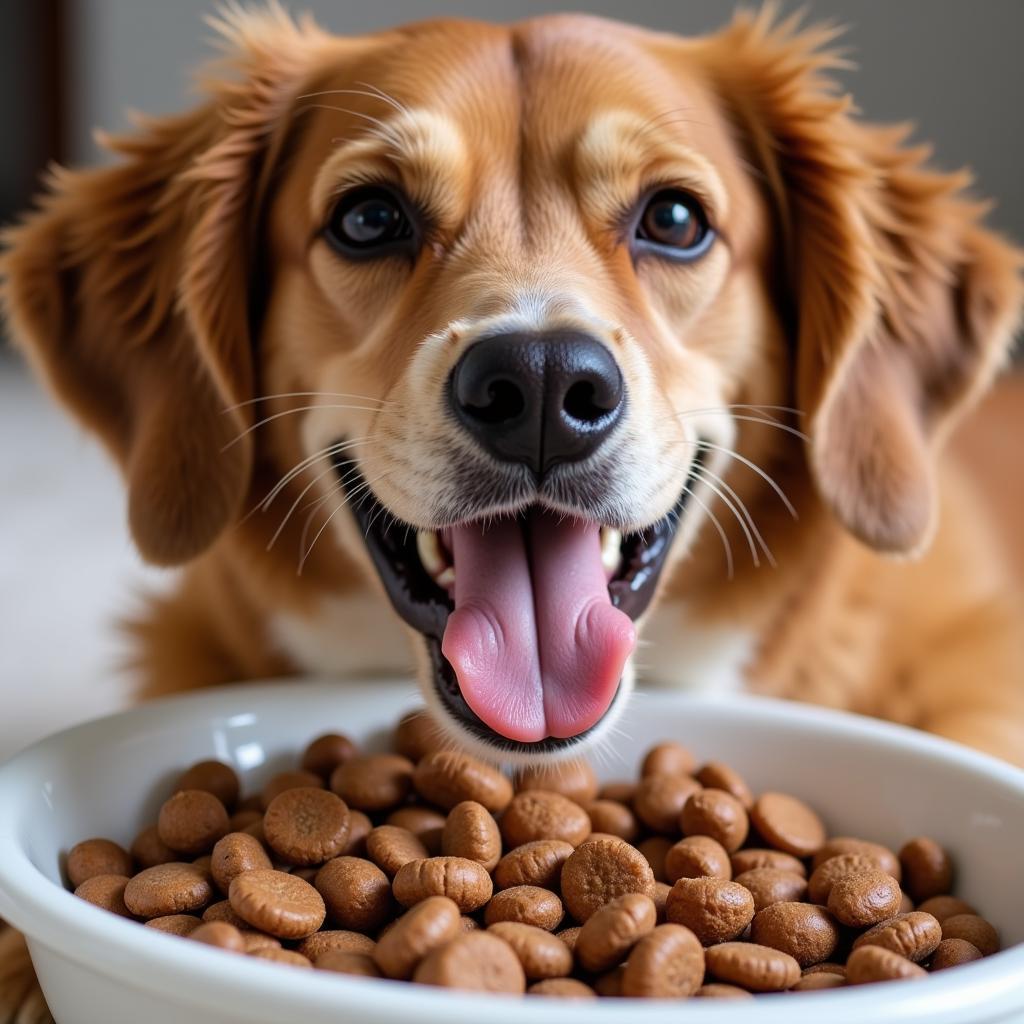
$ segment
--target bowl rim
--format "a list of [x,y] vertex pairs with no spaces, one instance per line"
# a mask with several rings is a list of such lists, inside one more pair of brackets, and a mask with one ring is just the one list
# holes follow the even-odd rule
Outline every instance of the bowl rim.
[[[377,1019],[383,1010],[397,1019],[450,1020],[470,1012],[492,1024],[520,1024],[524,1010],[519,1000],[444,990],[425,991],[421,986],[323,973],[295,975],[233,954],[197,947],[82,902],[35,867],[19,837],[19,792],[24,800],[31,780],[66,743],[89,743],[102,735],[110,743],[150,723],[167,725],[169,708],[178,718],[238,713],[239,707],[257,711],[283,699],[315,701],[340,696],[337,682],[267,680],[168,697],[67,728],[39,741],[0,765],[0,915],[34,941],[79,964],[115,977],[121,965],[148,972],[145,991],[194,1006],[238,997],[240,1008],[257,1000],[270,1010],[298,1014],[344,1009],[358,1019],[361,1012]],[[949,741],[894,724],[844,712],[752,695],[687,694],[668,690],[646,690],[639,699],[718,710],[727,707],[731,715],[769,726],[783,722],[789,730],[827,730],[837,737],[911,751],[927,759],[940,760],[1024,798],[1024,770]],[[999,1000],[1024,984],[1024,944],[942,975],[928,977],[927,993],[916,986],[894,986],[886,991],[886,1012],[894,1017],[909,1011],[940,1024],[969,1008]],[[862,1021],[879,1006],[877,988],[808,993],[794,1006],[791,1000],[758,999],[758,1024]],[[620,1022],[624,1014],[641,1013],[649,1022],[678,1018],[678,1001],[617,1000],[568,1004],[563,1000],[530,997],[530,1015],[556,1013],[560,1021]],[[727,1007],[703,1000],[687,1007],[688,1019],[720,1021]],[[345,694],[372,687],[378,696],[387,679],[346,685]],[[389,682],[412,698],[409,680]]]

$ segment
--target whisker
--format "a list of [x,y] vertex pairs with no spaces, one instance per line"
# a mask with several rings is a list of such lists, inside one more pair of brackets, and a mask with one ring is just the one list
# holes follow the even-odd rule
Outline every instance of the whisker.
[[704,440],[689,442],[696,446],[719,451],[743,463],[764,479],[773,489],[794,519],[798,520],[799,516],[791,502],[777,482],[765,471],[755,463],[732,449]]
[[280,393],[266,394],[226,407],[222,411],[226,413],[248,406],[277,399],[300,397],[326,397],[349,398],[370,402],[374,402],[382,406],[389,404],[387,401],[371,396],[353,393],[342,393],[319,391],[296,391]]
[[341,403],[326,403],[302,406],[278,412],[264,418],[251,425],[222,447],[221,451],[225,452],[260,427],[283,417],[319,409],[343,409],[376,413],[380,412],[380,408]]
[[727,568],[727,578],[731,581],[734,577],[734,565],[733,554],[728,536],[721,523],[711,510],[689,486],[684,485],[684,489],[690,496],[706,513],[715,527],[722,542],[726,558]]
[[734,489],[719,475],[711,470],[706,466],[702,465],[698,469],[700,473],[710,477],[718,482],[725,491],[732,497],[742,510],[755,537],[762,549],[769,564],[775,569],[776,562],[770,549],[757,527],[753,516],[750,511]]
[[294,477],[300,474],[306,469],[322,458],[328,458],[334,455],[342,453],[349,449],[376,439],[376,435],[371,434],[359,438],[340,441],[319,450],[303,459],[284,474],[263,499],[257,504],[249,515],[253,514],[257,509],[268,510],[278,495]]
[[740,514],[735,504],[714,484],[706,476],[701,475],[699,467],[694,467],[693,474],[696,479],[704,483],[726,506],[732,513],[740,526],[746,538],[754,567],[760,567],[760,561],[757,549],[754,542],[753,535],[746,521]]
[[267,545],[266,550],[270,551],[287,524],[292,515],[298,507],[305,496],[323,477],[336,471],[332,463],[324,470],[317,475],[307,484],[296,498],[284,517]]

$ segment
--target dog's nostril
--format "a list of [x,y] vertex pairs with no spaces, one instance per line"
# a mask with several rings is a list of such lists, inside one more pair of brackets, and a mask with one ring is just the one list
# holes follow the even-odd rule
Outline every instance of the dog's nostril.
[[501,424],[515,419],[523,413],[525,402],[522,392],[516,384],[509,380],[497,380],[489,383],[486,388],[486,403],[476,405],[471,401],[464,404],[465,411],[480,422],[487,424]]
[[619,403],[619,395],[610,400],[611,396],[600,395],[598,387],[590,381],[579,381],[568,388],[563,401],[563,408],[566,414],[574,420],[586,423],[596,422],[613,410]]

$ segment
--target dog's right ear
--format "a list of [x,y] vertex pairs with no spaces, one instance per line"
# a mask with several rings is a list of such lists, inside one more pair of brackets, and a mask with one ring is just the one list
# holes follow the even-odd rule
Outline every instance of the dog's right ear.
[[250,436],[242,436],[251,419],[246,402],[253,397],[251,295],[253,225],[259,223],[261,202],[287,128],[287,116],[310,65],[328,39],[309,21],[296,26],[276,5],[261,14],[233,12],[214,25],[226,40],[228,75],[222,67],[203,86],[211,97],[201,108],[181,116],[140,121],[137,134],[103,141],[121,159],[113,166],[85,171],[52,170],[38,208],[4,236],[7,250],[2,258],[3,302],[17,342],[56,395],[104,441],[122,467],[128,484],[130,528],[143,557],[157,564],[178,564],[203,551],[236,516],[248,491],[253,454]]

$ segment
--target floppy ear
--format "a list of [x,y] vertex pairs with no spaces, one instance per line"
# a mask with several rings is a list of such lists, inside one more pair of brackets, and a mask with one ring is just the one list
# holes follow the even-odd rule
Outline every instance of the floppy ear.
[[214,25],[226,39],[227,65],[203,85],[210,98],[201,108],[182,116],[139,121],[137,134],[103,141],[121,159],[113,166],[78,172],[53,169],[37,209],[4,237],[8,250],[2,257],[3,301],[17,340],[57,396],[105,442],[123,468],[129,491],[128,517],[134,538],[144,558],[159,564],[179,564],[204,550],[235,517],[248,490],[253,454],[249,436],[231,444],[246,428],[253,381],[250,279],[253,268],[253,229],[288,109],[316,44],[324,38],[308,21],[297,27],[276,6],[259,15],[232,13]]
[[923,168],[928,149],[903,147],[908,130],[866,126],[852,119],[850,98],[840,96],[825,72],[843,63],[825,48],[837,33],[829,28],[797,32],[795,18],[774,27],[771,8],[757,16],[743,15],[711,43],[710,71],[768,188],[781,240],[777,258],[785,264],[782,306],[796,351],[796,396],[808,426],[810,468],[821,497],[846,529],[879,551],[912,554],[926,547],[935,524],[934,451],[956,419],[988,385],[1007,355],[1021,305],[1021,253],[978,224],[986,208],[963,197],[967,174],[942,175]]

